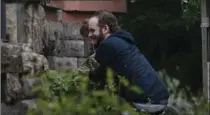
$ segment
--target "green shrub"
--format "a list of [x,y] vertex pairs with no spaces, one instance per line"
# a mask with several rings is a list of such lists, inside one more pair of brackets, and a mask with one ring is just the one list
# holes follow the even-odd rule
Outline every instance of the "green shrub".
[[163,79],[170,94],[170,96],[168,100],[169,105],[173,105],[179,112],[182,115],[205,115],[205,114],[209,107],[210,110],[210,104],[207,104],[206,100],[203,95],[203,92],[199,93],[197,96],[191,92],[190,88],[188,86],[180,88],[180,81],[177,79],[173,77],[168,75],[166,71],[167,70],[163,70],[159,71],[159,73],[162,78]]
[[[29,111],[29,115],[40,115],[40,113],[36,111],[39,110],[45,115],[51,115],[49,114],[56,115],[120,115],[121,112],[128,112],[132,115],[139,115],[135,109],[131,105],[127,103],[122,99],[118,97],[119,96],[114,93],[119,89],[114,86],[112,71],[109,69],[107,72],[107,89],[101,90],[89,89],[88,85],[90,80],[89,80],[87,75],[78,71],[74,70],[70,71],[53,71],[45,73],[41,76],[43,82],[42,86],[34,88],[34,91],[39,91],[39,97],[36,102],[37,106],[37,110],[30,109]],[[120,83],[124,85],[128,85],[129,84],[126,80],[121,78]],[[132,89],[140,93],[142,91],[133,86]],[[143,115],[147,115],[145,114],[141,113]]]

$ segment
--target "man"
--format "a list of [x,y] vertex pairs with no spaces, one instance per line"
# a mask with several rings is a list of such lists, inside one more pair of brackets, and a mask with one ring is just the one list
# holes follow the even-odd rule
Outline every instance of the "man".
[[[90,82],[89,87],[91,89],[104,89],[105,84],[106,72],[106,68],[101,68],[101,67],[97,61],[95,59],[95,48],[92,46],[94,45],[89,43],[91,42],[90,39],[88,37],[88,19],[85,19],[82,23],[80,30],[80,35],[82,35],[84,39],[85,43],[86,42],[85,46],[86,44],[85,50],[86,48],[86,54],[87,58],[86,61],[78,68],[82,71],[89,71],[89,79],[90,77],[89,82]],[[101,77],[98,77],[99,76]]]
[[[148,103],[156,105],[167,105],[169,95],[167,89],[162,80],[160,80],[157,72],[153,68],[144,56],[138,49],[135,44],[131,34],[119,28],[117,19],[113,14],[105,11],[100,11],[95,14],[90,18],[88,22],[89,30],[88,36],[94,45],[96,49],[96,53],[95,58],[99,63],[101,67],[110,67],[116,72],[120,75],[124,76],[129,82],[137,86],[143,90],[143,94],[139,94],[132,91],[128,89],[122,89],[119,94],[128,101],[134,104],[134,106],[138,108],[138,107],[143,108],[144,105],[140,105],[143,104]],[[150,112],[155,112],[163,110],[165,106],[161,106],[159,109],[155,108],[155,110],[147,110]]]

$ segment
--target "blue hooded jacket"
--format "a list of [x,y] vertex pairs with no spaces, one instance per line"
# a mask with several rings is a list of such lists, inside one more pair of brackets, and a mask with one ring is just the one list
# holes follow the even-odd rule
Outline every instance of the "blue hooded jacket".
[[120,94],[123,97],[128,101],[132,102],[143,103],[151,102],[155,104],[160,104],[162,100],[167,100],[169,96],[167,89],[165,85],[161,79],[159,78],[158,74],[153,68],[144,56],[138,49],[134,43],[133,37],[130,33],[123,30],[120,30],[110,35],[107,39],[102,41],[96,49],[96,55],[95,57],[97,61],[101,64],[101,66],[107,67],[111,67],[114,71],[120,75],[124,76],[129,82],[138,86],[143,90],[143,94],[139,94],[132,91],[127,88],[125,88],[121,89]]

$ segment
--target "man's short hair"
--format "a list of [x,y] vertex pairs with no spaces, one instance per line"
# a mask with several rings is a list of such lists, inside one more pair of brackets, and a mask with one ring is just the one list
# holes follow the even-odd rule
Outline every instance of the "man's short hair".
[[84,37],[88,37],[88,20],[90,19],[85,19],[82,23],[82,25],[80,29],[80,34]]
[[93,16],[93,17],[97,17],[98,19],[99,28],[100,27],[106,25],[108,25],[109,28],[111,33],[115,32],[120,28],[118,24],[118,21],[115,15],[110,12],[106,11],[100,11],[96,12]]

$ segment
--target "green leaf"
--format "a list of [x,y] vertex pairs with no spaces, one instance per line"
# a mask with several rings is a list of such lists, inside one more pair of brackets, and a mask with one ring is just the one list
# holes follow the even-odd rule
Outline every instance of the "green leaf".
[[119,77],[120,83],[125,86],[129,86],[129,81],[127,80],[123,77]]
[[140,94],[143,93],[143,90],[140,90],[142,89],[136,86],[131,86],[130,89],[135,92]]

